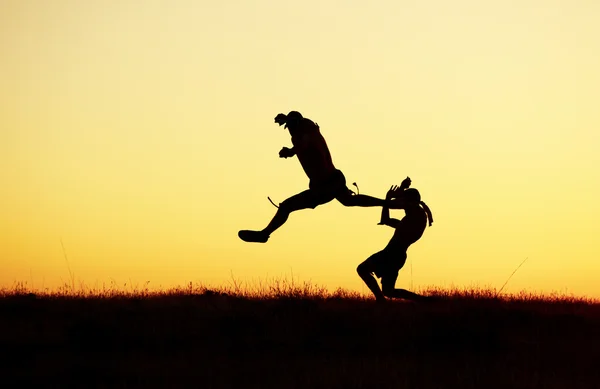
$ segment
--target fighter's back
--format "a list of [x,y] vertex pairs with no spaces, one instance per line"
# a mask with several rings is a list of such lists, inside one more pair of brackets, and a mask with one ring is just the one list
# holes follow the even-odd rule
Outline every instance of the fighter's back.
[[331,155],[326,142],[320,131],[319,126],[309,119],[303,118],[301,124],[298,129],[291,131],[292,141],[297,156],[306,174],[310,180],[316,180],[325,179],[331,175],[335,170]]

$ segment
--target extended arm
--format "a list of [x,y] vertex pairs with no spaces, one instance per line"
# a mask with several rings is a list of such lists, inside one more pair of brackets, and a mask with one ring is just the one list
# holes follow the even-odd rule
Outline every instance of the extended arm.
[[379,225],[387,225],[394,228],[398,227],[400,222],[398,219],[390,218],[389,215],[389,208],[400,209],[404,209],[405,203],[404,199],[402,195],[403,191],[410,187],[411,183],[411,178],[407,177],[402,181],[400,187],[392,185],[389,191],[387,192],[382,210],[381,219]]
[[389,204],[392,199],[398,190],[398,186],[392,186],[386,195],[385,201],[382,207],[382,211],[380,220],[379,225],[386,225],[394,228],[398,227],[400,222],[398,219],[390,218],[389,213]]
[[410,178],[406,177],[401,183],[400,187],[392,187],[391,191],[393,192],[390,197],[386,197],[386,204],[388,208],[393,209],[404,209],[406,203],[403,194],[404,190],[408,189],[412,183]]

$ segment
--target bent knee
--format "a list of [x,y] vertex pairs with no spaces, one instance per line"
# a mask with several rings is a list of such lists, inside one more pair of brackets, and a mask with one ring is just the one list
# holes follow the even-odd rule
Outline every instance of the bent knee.
[[367,275],[372,273],[371,269],[369,269],[368,265],[364,264],[366,263],[362,263],[357,266],[357,273],[362,276],[363,275]]
[[305,209],[309,208],[312,209],[316,208],[318,204],[317,204],[313,202],[303,204],[299,204],[293,201],[285,200],[279,205],[279,209],[281,212],[290,213],[301,209]]
[[350,201],[345,199],[338,198],[338,200],[342,205],[347,207],[355,205]]
[[343,194],[345,195],[338,196],[336,199],[344,206],[355,206],[357,203],[355,198],[350,194]]
[[357,273],[360,275],[364,274],[366,271],[365,272],[365,268],[364,264],[359,264],[356,269]]

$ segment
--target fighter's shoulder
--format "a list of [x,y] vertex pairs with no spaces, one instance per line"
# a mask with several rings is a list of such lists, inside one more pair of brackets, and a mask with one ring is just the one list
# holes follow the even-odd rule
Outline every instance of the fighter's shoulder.
[[318,124],[317,124],[310,119],[306,118],[303,118],[302,125],[303,129],[307,131],[314,131],[318,132],[319,131],[319,127]]

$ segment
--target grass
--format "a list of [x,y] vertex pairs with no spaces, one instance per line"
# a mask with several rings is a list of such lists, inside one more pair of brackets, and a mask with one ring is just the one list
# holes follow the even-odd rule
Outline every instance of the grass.
[[369,296],[341,289],[330,291],[317,285],[280,279],[252,285],[232,280],[229,285],[217,288],[191,284],[166,290],[151,290],[148,284],[88,288],[71,282],[56,290],[32,290],[22,283],[0,292],[0,371],[4,381],[19,386],[105,388],[193,387],[204,388],[581,388],[596,388],[600,380],[597,362],[600,358],[600,303],[596,300],[564,295],[498,294],[496,290],[471,288],[447,290],[430,288],[423,293],[441,297],[436,303],[416,304],[400,301],[379,305]]

